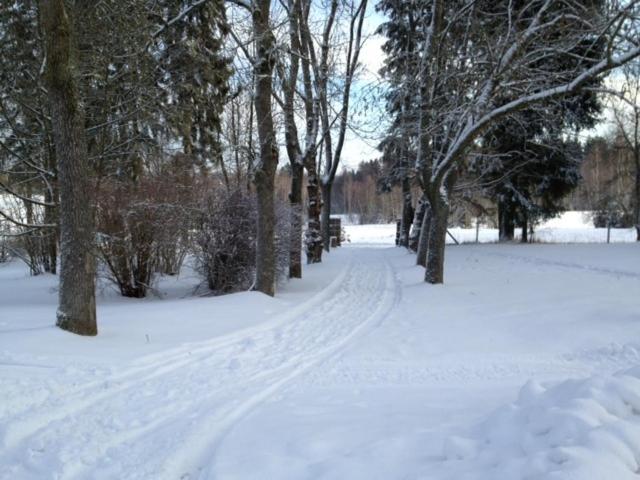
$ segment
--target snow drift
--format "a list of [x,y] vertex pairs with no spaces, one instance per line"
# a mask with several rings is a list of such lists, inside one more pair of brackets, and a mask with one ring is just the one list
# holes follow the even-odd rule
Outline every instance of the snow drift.
[[640,473],[640,368],[636,367],[610,376],[595,376],[582,380],[568,380],[548,388],[531,380],[521,390],[517,401],[498,410],[475,428],[471,438],[450,437],[444,445],[445,466],[452,474],[449,478],[468,479],[515,480],[519,479],[638,480]]

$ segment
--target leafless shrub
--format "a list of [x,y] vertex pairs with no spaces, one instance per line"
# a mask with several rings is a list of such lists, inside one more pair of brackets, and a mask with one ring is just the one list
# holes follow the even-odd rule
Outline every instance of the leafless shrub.
[[123,296],[141,298],[146,295],[156,272],[172,274],[177,274],[189,248],[192,213],[190,202],[191,189],[171,176],[163,175],[150,175],[134,182],[114,180],[106,182],[101,186],[96,214],[98,238],[98,253],[108,272],[108,278],[115,283]]
[[255,234],[256,212],[251,199],[238,190],[229,194],[225,190],[219,189],[209,194],[203,201],[197,225],[196,243],[198,248],[196,254],[199,270],[206,278],[209,289],[217,293],[226,293],[250,288],[253,278],[253,268],[255,261]]
[[[0,226],[0,261],[7,261],[10,256],[14,256],[28,265],[31,275],[37,275],[47,272],[55,273],[56,267],[55,244],[55,228],[39,228],[17,225],[5,220]],[[2,203],[4,209],[11,217],[27,225],[36,225],[45,223],[44,209],[16,198],[5,196]],[[50,252],[53,244],[54,251]]]
[[[257,210],[255,200],[252,196],[241,190],[228,191],[218,187],[204,198],[198,217],[196,239],[196,255],[198,270],[206,279],[209,289],[218,294],[228,293],[250,289],[254,283],[256,258],[256,238]],[[277,263],[276,268],[278,279],[286,278],[288,271],[288,246],[289,210],[287,204],[276,202],[276,233],[275,242]]]

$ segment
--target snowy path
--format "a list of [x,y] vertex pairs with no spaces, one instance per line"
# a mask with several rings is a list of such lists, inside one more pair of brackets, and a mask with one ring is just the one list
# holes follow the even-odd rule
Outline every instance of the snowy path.
[[292,380],[308,372],[345,348],[347,344],[376,326],[386,317],[399,298],[399,290],[392,269],[382,255],[372,255],[371,251],[354,249],[349,263],[329,287],[293,311],[262,325],[206,342],[174,349],[147,357],[107,374],[93,369],[73,371],[76,384],[57,385],[59,394],[46,396],[43,402],[24,402],[28,407],[22,411],[14,405],[10,421],[1,427],[0,479],[56,478],[67,479],[99,478],[156,479],[211,478],[210,467],[220,441],[234,424]]

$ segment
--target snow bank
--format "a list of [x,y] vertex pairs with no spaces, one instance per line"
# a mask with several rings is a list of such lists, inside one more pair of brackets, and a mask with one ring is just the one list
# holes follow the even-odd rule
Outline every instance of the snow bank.
[[596,376],[581,380],[568,380],[548,388],[531,380],[522,388],[516,402],[498,410],[475,429],[471,438],[450,437],[444,445],[445,467],[454,479],[513,480],[522,479],[637,480],[640,473],[640,367],[608,376]]

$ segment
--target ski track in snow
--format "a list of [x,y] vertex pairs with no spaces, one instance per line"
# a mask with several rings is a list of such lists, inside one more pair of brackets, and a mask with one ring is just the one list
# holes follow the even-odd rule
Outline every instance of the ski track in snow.
[[311,372],[315,366],[338,355],[354,340],[379,326],[398,302],[400,288],[391,266],[384,257],[354,249],[351,261],[328,287],[306,302],[267,323],[208,341],[187,345],[145,357],[111,373],[79,369],[73,379],[76,385],[62,385],[60,395],[51,394],[15,415],[0,433],[0,478],[115,479],[212,479],[216,451],[227,432],[254,409],[294,379]]

